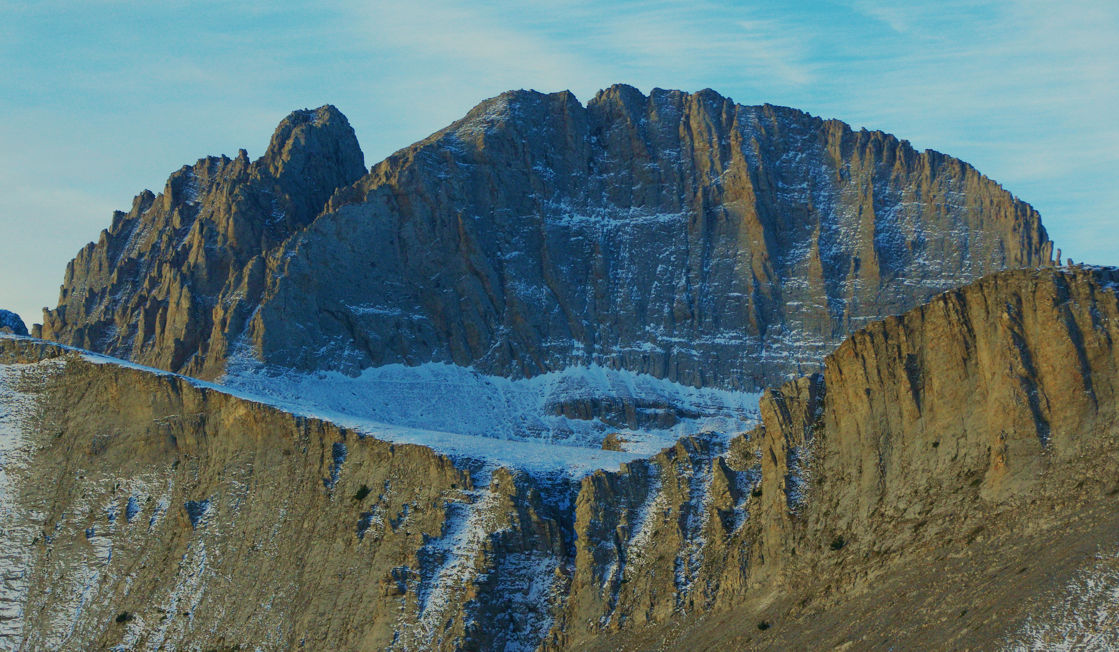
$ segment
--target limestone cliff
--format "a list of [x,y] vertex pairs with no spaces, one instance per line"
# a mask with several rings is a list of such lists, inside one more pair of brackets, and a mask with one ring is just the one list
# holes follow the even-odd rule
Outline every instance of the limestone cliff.
[[1090,635],[1100,645],[1119,645],[1110,591],[1119,590],[1116,494],[1119,490],[1119,270],[1077,269],[1013,270],[940,295],[924,306],[860,329],[827,358],[822,372],[766,392],[760,427],[728,440],[704,434],[686,438],[656,456],[580,477],[539,476],[408,445],[389,444],[322,421],[294,416],[187,379],[91,361],[34,339],[1,339],[5,442],[4,506],[3,555],[6,577],[0,615],[3,635],[35,647],[213,647],[247,642],[267,648],[422,649],[671,649],[689,647],[866,649],[1036,647]]
[[547,599],[564,539],[536,493],[517,473],[497,469],[480,487],[470,473],[429,449],[359,438],[354,432],[214,391],[185,378],[120,366],[36,341],[0,339],[0,433],[4,473],[0,478],[0,553],[5,581],[0,590],[0,649],[226,649],[248,644],[265,649],[422,649],[429,643],[449,649],[465,640],[491,647],[536,643],[552,606]]
[[[219,377],[236,356],[307,370],[328,369],[350,372],[391,363],[451,362],[514,378],[594,363],[697,385],[754,389],[815,368],[844,336],[866,322],[916,306],[933,295],[999,269],[1049,265],[1053,250],[1036,211],[963,162],[932,151],[917,152],[905,141],[783,107],[738,105],[710,90],[693,94],[656,89],[648,96],[619,84],[581,105],[571,94],[512,91],[482,103],[460,121],[383,161],[359,179],[360,156],[348,128],[303,128],[326,144],[302,158],[303,184],[293,188],[295,163],[278,163],[279,152],[301,151],[279,132],[263,161],[210,159],[174,175],[163,196],[141,195],[130,213],[118,215],[100,242],[83,250],[67,270],[58,308],[46,314],[42,336],[196,376]],[[323,123],[344,126],[344,118],[330,110]]]

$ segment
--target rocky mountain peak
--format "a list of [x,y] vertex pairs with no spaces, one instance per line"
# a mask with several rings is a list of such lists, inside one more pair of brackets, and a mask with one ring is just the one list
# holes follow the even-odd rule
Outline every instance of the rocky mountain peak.
[[335,188],[352,183],[366,173],[364,157],[355,134],[346,117],[333,105],[325,105],[313,110],[304,109],[291,112],[277,127],[266,151],[258,164],[293,194],[310,191],[312,196],[307,198],[307,208],[320,209]]
[[520,139],[526,135],[526,129],[564,121],[564,116],[570,116],[584,113],[584,108],[570,91],[547,93],[531,90],[520,89],[507,91],[482,101],[474,107],[461,119],[433,136],[434,140],[447,135],[478,148],[483,143],[485,135],[501,132]]
[[[171,227],[131,234],[127,226],[155,219],[123,218],[115,238],[75,262],[57,309],[43,325],[50,337],[202,376],[222,375],[231,351],[247,352],[266,364],[349,372],[394,363],[450,362],[497,375],[527,377],[593,363],[693,385],[756,388],[813,368],[845,335],[869,320],[909,309],[937,293],[1001,269],[1052,264],[1052,246],[1035,210],[960,160],[916,151],[903,141],[783,107],[739,105],[709,89],[694,93],[654,88],[648,96],[623,83],[599,92],[584,106],[569,92],[510,91],[480,103],[462,119],[378,164],[367,175],[353,130],[335,107],[296,111],[283,120],[261,160],[206,159],[183,173],[164,194],[161,214]],[[173,344],[155,347],[132,324],[149,321]],[[184,269],[192,270],[177,286],[166,281]],[[131,250],[122,260],[115,252],[127,242]]]
[[636,88],[627,84],[619,83],[599,91],[588,103],[588,105],[598,104],[613,103],[625,105],[635,105],[643,103],[646,99],[643,93]]
[[217,318],[224,328],[239,327],[243,316],[236,308],[228,313],[214,303],[224,287],[234,287],[242,295],[259,290],[262,270],[260,256],[315,220],[334,192],[365,175],[364,158],[352,128],[339,109],[329,106],[293,112],[279,124],[263,157],[251,162],[244,148],[233,158],[211,155],[172,173],[159,196],[146,190],[136,197],[129,212],[117,212],[97,243],[88,244],[68,267],[57,310],[45,312],[42,334],[47,338],[59,338],[81,312],[86,323],[68,337],[96,350],[112,349],[129,358],[149,359],[161,366],[177,368],[210,344],[207,335]]

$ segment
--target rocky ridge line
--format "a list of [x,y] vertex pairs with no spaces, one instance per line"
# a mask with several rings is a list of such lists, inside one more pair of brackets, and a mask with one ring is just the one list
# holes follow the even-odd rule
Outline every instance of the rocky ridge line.
[[28,331],[25,324],[19,315],[11,311],[0,309],[0,332],[5,332],[17,335],[28,335]]
[[[41,514],[52,541],[40,543],[29,587],[28,630],[46,638],[61,629],[45,620],[59,598],[44,589],[97,574],[98,598],[79,613],[73,640],[111,646],[123,640],[206,646],[236,640],[360,649],[542,646],[547,649],[638,649],[732,645],[777,649],[815,645],[865,648],[991,646],[1014,638],[1017,625],[1049,610],[1044,596],[1096,561],[1097,545],[1115,545],[1119,398],[1119,271],[1077,268],[1009,271],[937,296],[927,305],[860,329],[827,358],[822,372],[768,391],[761,405],[763,425],[727,443],[701,436],[686,438],[657,456],[587,476],[574,485],[505,470],[483,475],[421,447],[392,445],[191,385],[188,380],[71,359],[64,374],[28,375],[25,388],[42,396],[33,474],[19,476],[21,506]],[[31,362],[58,350],[43,342],[3,339],[4,362]],[[137,495],[144,520],[165,509],[147,530],[105,516]],[[46,486],[41,481],[54,466],[77,470]],[[175,609],[161,590],[184,586],[178,595]],[[114,625],[112,616],[125,610],[136,619]],[[97,561],[96,551],[111,544],[112,558]]]

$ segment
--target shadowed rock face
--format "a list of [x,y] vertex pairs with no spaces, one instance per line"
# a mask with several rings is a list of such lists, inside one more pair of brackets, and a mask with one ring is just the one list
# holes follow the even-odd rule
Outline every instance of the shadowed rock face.
[[25,324],[19,315],[11,311],[0,309],[0,332],[4,332],[19,335],[28,335],[28,331]]
[[582,105],[569,93],[509,92],[482,103],[459,122],[388,158],[359,180],[360,154],[344,119],[331,109],[284,123],[262,161],[210,159],[175,174],[162,196],[140,195],[131,213],[118,215],[100,242],[83,250],[68,269],[58,308],[45,316],[43,336],[202,377],[220,376],[233,356],[248,353],[266,364],[350,372],[387,363],[451,362],[502,375],[526,376],[592,362],[697,385],[755,388],[813,368],[848,333],[867,321],[909,309],[937,293],[1000,269],[1050,264],[1053,250],[1036,212],[966,164],[935,152],[916,153],[907,142],[778,106],[741,106],[709,90],[693,94],[657,89],[647,96],[628,86],[613,86]]
[[0,591],[0,636],[36,647],[212,647],[237,643],[324,649],[619,649],[994,648],[1002,641],[1042,648],[1062,641],[1032,638],[1040,627],[1119,645],[1098,619],[1116,617],[1110,596],[1119,574],[1089,577],[1105,589],[1074,612],[1070,630],[1052,618],[1067,581],[1115,560],[1119,487],[1119,271],[1046,269],[1005,272],[935,297],[929,304],[859,330],[826,359],[823,371],[767,392],[761,406],[763,425],[728,442],[689,436],[655,457],[569,481],[503,470],[480,476],[475,465],[411,445],[393,445],[197,386],[183,378],[79,360],[48,344],[25,339],[0,339],[0,426],[9,438],[0,537],[7,572],[27,568]]

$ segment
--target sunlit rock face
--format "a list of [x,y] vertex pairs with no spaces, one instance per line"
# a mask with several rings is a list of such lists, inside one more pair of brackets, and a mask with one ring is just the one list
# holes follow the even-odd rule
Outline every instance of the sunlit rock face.
[[451,362],[494,375],[529,377],[573,366],[601,365],[695,385],[753,390],[815,368],[844,336],[868,320],[902,312],[943,291],[999,269],[1051,264],[1052,247],[1035,211],[963,162],[932,151],[917,152],[905,141],[781,107],[738,105],[710,90],[693,94],[655,89],[649,96],[619,84],[581,105],[570,93],[509,92],[480,104],[460,121],[379,163],[363,177],[360,151],[345,119],[331,107],[293,114],[281,126],[263,159],[208,159],[174,174],[163,195],[142,194],[99,240],[82,251],[68,269],[58,308],[45,314],[43,336],[193,375],[218,378],[238,358],[302,370],[358,371],[392,363]]
[[264,156],[251,162],[243,149],[236,158],[208,157],[172,173],[161,195],[145,191],[136,197],[129,212],[117,212],[97,242],[84,247],[66,269],[57,309],[44,312],[43,337],[173,370],[200,370],[210,348],[209,332],[229,330],[263,282],[259,256],[280,246],[291,234],[311,223],[335,189],[354,181],[366,173],[363,156],[347,119],[331,105],[317,109],[294,111],[278,125]]
[[0,336],[0,571],[0,649],[220,649],[234,645],[282,649],[410,650],[879,649],[1078,649],[1115,647],[1119,470],[1119,271],[1049,269],[1006,271],[936,297],[921,307],[861,328],[826,358],[822,371],[767,391],[760,402],[761,424],[729,439],[687,435],[653,456],[623,458],[613,450],[598,468],[543,473],[532,459],[486,460],[484,448],[450,454],[430,430],[420,445],[294,413],[220,387],[27,338]]

